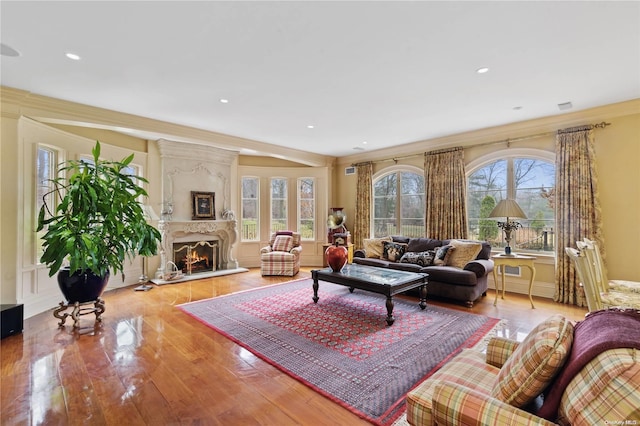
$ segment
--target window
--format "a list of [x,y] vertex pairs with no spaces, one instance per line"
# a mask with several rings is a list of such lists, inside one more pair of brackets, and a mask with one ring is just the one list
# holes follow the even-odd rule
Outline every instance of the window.
[[298,216],[298,229],[301,234],[301,238],[311,240],[315,239],[315,187],[313,178],[298,178],[298,205],[299,209]]
[[241,210],[241,239],[247,241],[257,241],[259,238],[259,178],[255,177],[242,177]]
[[271,218],[270,231],[274,232],[287,229],[287,195],[288,191],[287,178],[271,178]]
[[[57,151],[52,148],[41,145],[37,147],[36,170],[37,177],[36,184],[36,195],[35,206],[36,218],[46,199],[47,206],[55,206],[56,199],[51,192],[52,187],[49,181],[55,178],[57,171],[58,155]],[[42,237],[47,232],[46,227],[39,232],[36,244],[36,258],[40,264],[40,259],[44,251]]]
[[518,219],[522,227],[515,231],[511,246],[521,251],[529,251],[550,252],[554,251],[554,230],[555,222],[554,205],[555,183],[555,165],[547,159],[515,157],[497,160],[483,164],[469,175],[467,196],[468,204],[468,222],[470,238],[490,241],[493,247],[505,247],[504,233],[499,230],[496,219],[488,219],[490,212],[500,200],[507,198],[515,199],[526,215],[528,219]]
[[373,237],[379,237],[393,235],[402,235],[410,237],[423,237],[425,230],[425,203],[424,178],[423,174],[407,170],[399,170],[388,172],[373,180]]

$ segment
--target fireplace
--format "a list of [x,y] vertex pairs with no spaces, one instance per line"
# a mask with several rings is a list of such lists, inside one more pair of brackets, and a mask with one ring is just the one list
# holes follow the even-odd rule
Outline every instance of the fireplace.
[[218,270],[219,249],[217,240],[203,241],[195,242],[173,243],[173,261],[177,268],[185,274],[190,275],[196,273],[209,272]]
[[236,220],[195,221],[168,221],[162,220],[157,224],[162,236],[162,241],[160,253],[161,257],[161,263],[155,278],[163,277],[168,263],[174,263],[185,275],[189,275],[189,265],[192,274],[209,272],[213,273],[218,271],[238,268],[237,260],[233,258],[231,249],[237,238]]
[[[155,275],[158,279],[178,266],[186,276],[190,270],[198,278],[221,275],[228,271],[239,270],[238,263],[233,254],[233,247],[238,238],[237,223],[233,214],[229,214],[232,188],[229,182],[239,154],[235,151],[220,149],[215,147],[160,139],[157,143],[161,158],[162,188],[162,216],[157,226],[162,236],[160,251],[160,265]],[[192,192],[213,193],[209,217],[201,217],[193,213]]]

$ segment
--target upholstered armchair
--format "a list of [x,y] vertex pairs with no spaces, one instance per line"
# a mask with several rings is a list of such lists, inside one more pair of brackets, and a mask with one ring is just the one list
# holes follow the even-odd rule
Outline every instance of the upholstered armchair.
[[476,350],[464,350],[407,394],[407,422],[412,425],[554,425],[590,425],[637,422],[640,416],[640,311],[604,310],[592,313],[576,324],[559,315],[552,316],[532,330],[522,343],[496,336],[489,342],[486,354]]
[[261,267],[261,274],[264,276],[294,276],[299,272],[300,266],[300,259],[302,248],[300,245],[300,233],[288,231],[279,231],[272,234],[268,245],[260,249]]

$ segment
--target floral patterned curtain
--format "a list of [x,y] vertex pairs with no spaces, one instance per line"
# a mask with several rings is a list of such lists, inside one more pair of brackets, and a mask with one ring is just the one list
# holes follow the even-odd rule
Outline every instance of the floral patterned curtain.
[[556,139],[556,204],[555,209],[557,234],[556,253],[556,285],[554,301],[586,307],[586,301],[576,273],[565,253],[565,247],[575,247],[577,241],[585,237],[596,240],[600,247],[603,247],[601,211],[599,201],[594,147],[593,126],[584,126],[559,130]]
[[457,148],[432,151],[425,154],[425,163],[424,167],[425,185],[426,223],[425,236],[438,239],[467,238],[466,207],[466,179],[464,161],[464,152],[462,146]]
[[363,248],[363,239],[369,238],[370,234],[371,204],[372,180],[373,168],[372,163],[364,163],[356,165],[357,173],[356,208],[354,227],[354,239],[353,243],[356,249]]

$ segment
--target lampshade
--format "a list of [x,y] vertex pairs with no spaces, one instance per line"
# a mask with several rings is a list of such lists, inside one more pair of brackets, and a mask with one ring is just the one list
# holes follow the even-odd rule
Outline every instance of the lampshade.
[[489,215],[489,218],[521,218],[526,219],[527,217],[515,200],[509,199],[502,199],[496,206]]

